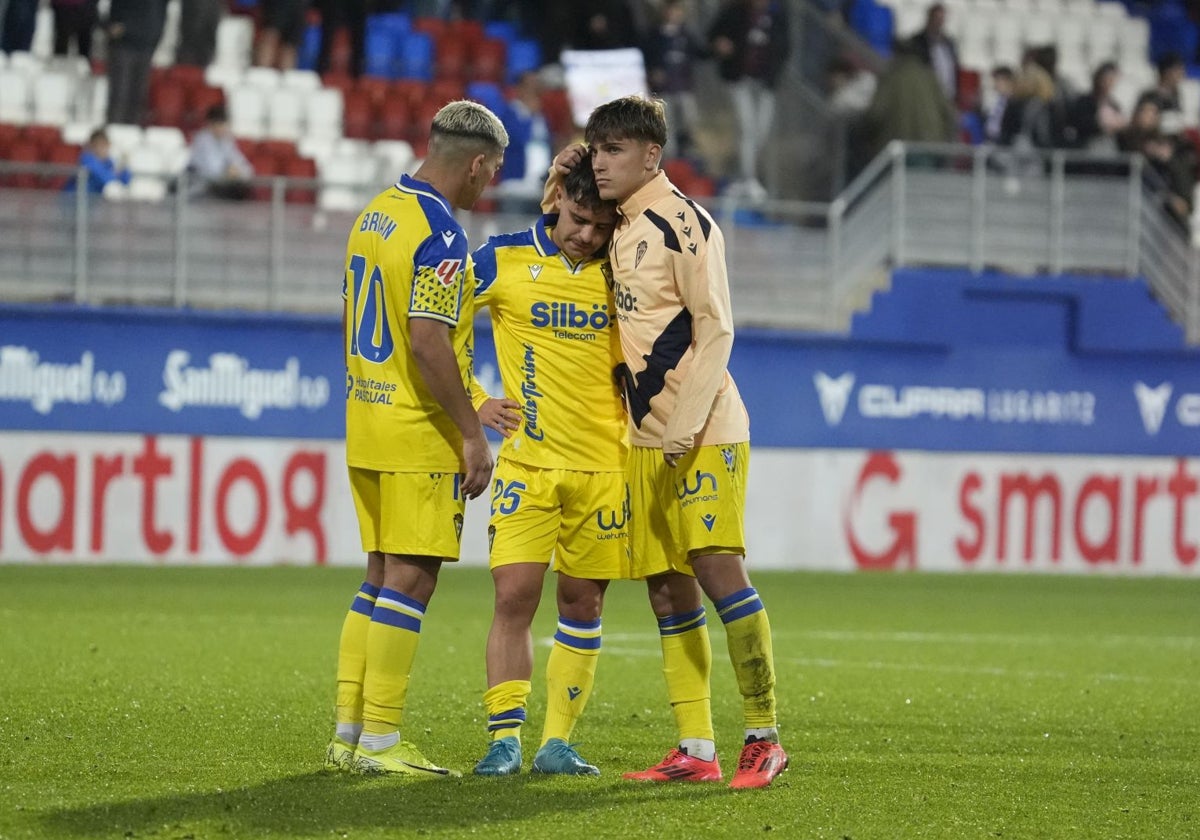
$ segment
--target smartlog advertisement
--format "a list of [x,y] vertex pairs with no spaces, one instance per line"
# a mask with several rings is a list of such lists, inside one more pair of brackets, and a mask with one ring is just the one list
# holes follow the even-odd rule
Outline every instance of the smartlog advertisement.
[[[753,444],[747,512],[748,557],[755,567],[783,569],[985,571],[1195,575],[1200,551],[1200,367],[1194,354],[1095,356],[989,348],[986,353],[951,352],[742,330],[730,365],[750,412]],[[337,319],[14,306],[0,308],[0,560],[11,562],[77,562],[358,564],[362,561],[343,457],[345,381]],[[488,498],[470,503],[463,535],[463,563],[486,564]],[[490,330],[480,321],[475,352],[477,377],[499,395]]]

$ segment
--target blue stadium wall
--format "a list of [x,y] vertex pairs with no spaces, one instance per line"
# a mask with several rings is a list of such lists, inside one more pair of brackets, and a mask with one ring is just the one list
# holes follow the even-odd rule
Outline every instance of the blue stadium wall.
[[[740,330],[731,367],[751,414],[754,449],[748,519],[749,556],[768,568],[989,570],[1192,575],[1200,547],[1200,359],[1141,282],[1080,277],[1022,278],[951,271],[902,270],[854,321],[849,337]],[[19,562],[356,563],[360,554],[341,461],[345,380],[336,318],[47,306],[0,306],[0,559]],[[487,503],[474,503],[464,534],[464,562],[485,563]],[[480,322],[476,353],[480,379],[498,391],[489,327]]]

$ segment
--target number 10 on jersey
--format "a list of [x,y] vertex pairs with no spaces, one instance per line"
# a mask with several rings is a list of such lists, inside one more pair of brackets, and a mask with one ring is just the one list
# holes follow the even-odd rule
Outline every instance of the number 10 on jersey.
[[394,351],[394,342],[387,315],[387,303],[384,288],[384,278],[379,266],[369,266],[366,258],[361,255],[353,255],[349,262],[349,272],[352,280],[351,337],[349,355],[359,357],[369,362],[380,364],[388,360]]

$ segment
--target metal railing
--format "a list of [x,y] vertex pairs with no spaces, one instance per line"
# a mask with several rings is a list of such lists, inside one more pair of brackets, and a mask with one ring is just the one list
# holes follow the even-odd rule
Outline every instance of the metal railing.
[[[996,148],[892,143],[832,203],[782,201],[750,203],[729,198],[702,200],[723,225],[734,310],[740,324],[842,333],[897,266],[952,266],[1023,274],[1070,273],[1144,277],[1192,343],[1200,343],[1200,263],[1186,233],[1163,207],[1161,183],[1140,157],[1097,157],[1068,152],[1022,152]],[[330,208],[325,200],[335,190],[341,207],[362,207],[373,190],[306,179],[270,178],[252,181],[266,200],[235,202],[191,198],[186,183],[174,183],[160,202],[110,201],[86,194],[0,186],[0,300],[69,300],[90,304],[128,303],[182,307],[267,309],[334,313],[339,310],[345,241],[357,211]],[[469,213],[460,217],[472,243],[531,225],[533,213]],[[44,179],[84,178],[73,168],[0,161],[0,185],[22,174]],[[317,203],[291,203],[298,192],[308,192]]]

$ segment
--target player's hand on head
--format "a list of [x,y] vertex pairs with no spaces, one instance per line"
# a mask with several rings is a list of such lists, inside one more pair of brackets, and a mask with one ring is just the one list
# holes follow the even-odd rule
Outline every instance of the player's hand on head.
[[481,423],[484,427],[492,429],[507,438],[517,429],[521,417],[515,412],[520,406],[516,401],[504,398],[489,398],[477,411]]
[[554,159],[553,164],[555,170],[565,177],[580,161],[586,159],[589,154],[588,147],[582,143],[574,143],[562,149]]
[[489,486],[493,467],[493,461],[491,451],[481,427],[478,434],[464,439],[463,452],[466,471],[461,486],[464,496],[468,499],[474,499],[481,495]]

